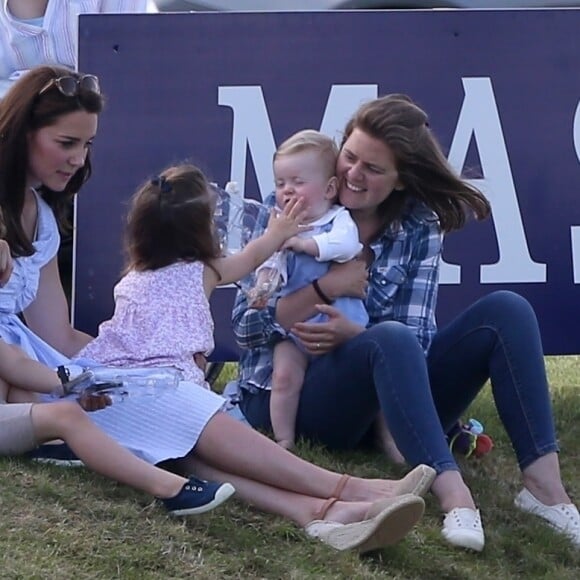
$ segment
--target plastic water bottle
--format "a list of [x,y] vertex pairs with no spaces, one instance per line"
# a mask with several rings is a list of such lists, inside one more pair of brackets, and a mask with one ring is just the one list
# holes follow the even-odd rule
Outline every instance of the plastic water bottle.
[[244,199],[239,189],[237,182],[229,181],[224,188],[229,198],[229,209],[227,221],[227,246],[225,250],[227,254],[234,254],[238,252],[242,249],[243,245],[244,211]]
[[169,390],[177,388],[182,377],[180,371],[171,367],[130,367],[126,368],[104,367],[93,367],[86,369],[72,380],[64,385],[65,395],[89,396],[93,395],[106,395],[114,402],[119,402],[124,400],[128,397],[157,396],[164,394]]

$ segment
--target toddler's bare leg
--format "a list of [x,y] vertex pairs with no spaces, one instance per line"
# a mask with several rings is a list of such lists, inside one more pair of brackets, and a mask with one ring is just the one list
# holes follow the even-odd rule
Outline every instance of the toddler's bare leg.
[[272,389],[270,403],[270,414],[275,439],[279,445],[287,449],[292,449],[295,439],[295,424],[302,385],[308,362],[307,355],[301,351],[291,340],[284,340],[275,346],[273,356],[273,366]]
[[167,498],[176,495],[187,480],[179,476],[160,469],[143,461],[119,445],[95,425],[77,403],[67,401],[55,403],[34,405],[32,409],[32,419],[37,441],[42,442],[58,438],[63,439],[80,459],[91,469],[107,477],[162,498]]
[[382,414],[379,414],[375,422],[375,426],[376,440],[379,447],[385,454],[389,460],[396,464],[404,465],[407,462],[398,449],[395,442]]

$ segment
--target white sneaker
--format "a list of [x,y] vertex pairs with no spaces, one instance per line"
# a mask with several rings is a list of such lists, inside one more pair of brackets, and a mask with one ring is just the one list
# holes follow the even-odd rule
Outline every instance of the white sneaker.
[[523,511],[536,515],[542,518],[553,528],[557,531],[566,535],[578,549],[580,547],[580,515],[575,505],[571,504],[558,504],[550,506],[546,505],[541,502],[530,492],[525,487],[516,497],[514,502],[516,506]]
[[442,533],[443,537],[451,544],[455,546],[480,552],[484,549],[485,540],[484,533],[479,510],[475,510],[468,508],[455,508],[447,513],[444,519]]

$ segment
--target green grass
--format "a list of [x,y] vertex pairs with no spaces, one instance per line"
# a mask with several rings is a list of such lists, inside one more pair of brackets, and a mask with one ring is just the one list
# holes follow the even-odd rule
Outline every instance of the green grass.
[[[254,510],[234,501],[213,512],[185,520],[171,520],[150,498],[86,471],[34,465],[24,460],[0,459],[0,578],[57,578],[61,579],[110,578],[193,578],[197,579],[246,578],[288,579],[321,578],[480,579],[531,578],[570,579],[579,577],[580,553],[533,517],[515,511],[511,502],[519,487],[518,474],[509,443],[498,422],[488,390],[477,401],[472,415],[482,420],[497,445],[493,452],[479,461],[470,460],[463,463],[465,475],[483,511],[487,542],[484,553],[477,555],[451,549],[440,538],[440,515],[433,499],[427,498],[427,512],[421,524],[400,544],[368,557],[336,552],[308,538],[290,522]],[[547,358],[562,452],[561,459],[563,477],[573,498],[580,499],[580,356]],[[318,447],[300,445],[298,454],[326,467],[365,476],[396,476],[403,473],[374,453],[331,454]]]

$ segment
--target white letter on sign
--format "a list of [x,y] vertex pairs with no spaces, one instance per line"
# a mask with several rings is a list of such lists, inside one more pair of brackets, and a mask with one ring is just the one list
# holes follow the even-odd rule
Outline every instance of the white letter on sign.
[[[529,283],[546,281],[546,264],[533,261],[530,255],[524,230],[503,133],[490,78],[463,78],[465,96],[449,155],[449,162],[457,171],[461,171],[464,165],[472,135],[477,146],[484,178],[471,180],[488,198],[491,203],[499,251],[499,260],[495,264],[481,265],[480,276],[482,283]],[[449,269],[446,273],[445,282],[450,282],[459,277],[459,266],[444,265]]]
[[[218,89],[218,104],[232,108],[233,120],[230,180],[237,182],[243,195],[246,178],[247,152],[249,151],[254,167],[262,199],[273,190],[272,160],[276,146],[267,109],[261,86],[225,86]],[[340,142],[345,124],[355,110],[363,101],[376,98],[378,89],[377,85],[332,85],[322,118],[321,131]]]

